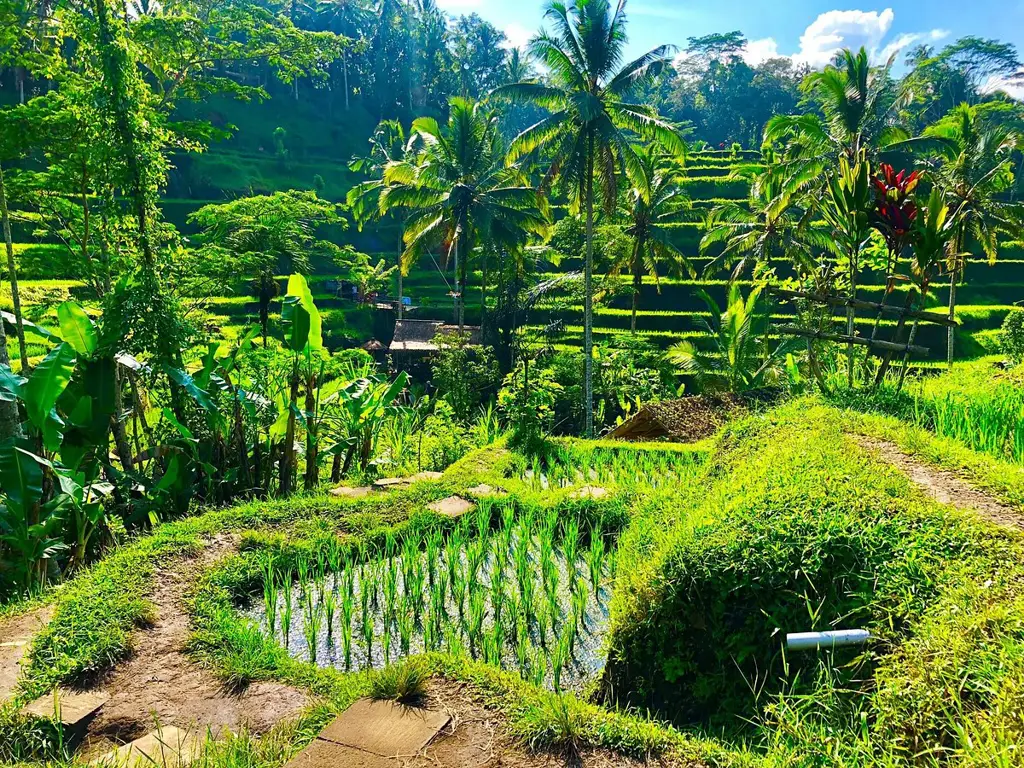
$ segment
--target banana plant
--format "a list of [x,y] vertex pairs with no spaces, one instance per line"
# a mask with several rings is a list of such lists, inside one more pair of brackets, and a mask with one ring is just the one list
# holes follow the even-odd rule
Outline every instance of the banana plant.
[[[178,436],[171,447],[186,464],[176,468],[196,475],[194,479],[202,481],[206,498],[218,502],[225,501],[237,493],[256,490],[260,474],[258,465],[254,470],[250,465],[246,420],[257,427],[257,407],[267,407],[268,400],[248,387],[240,370],[241,359],[252,347],[259,328],[254,325],[227,354],[218,354],[222,346],[214,341],[210,343],[198,369],[191,374],[181,369],[166,368],[169,379],[189,395],[203,415],[206,439],[200,440],[166,408],[162,416]],[[255,456],[259,458],[259,434],[253,439]],[[166,491],[175,488],[165,484]]]
[[[316,386],[316,376],[312,373],[314,356],[318,358],[323,349],[321,318],[305,278],[300,274],[293,274],[289,279],[287,292],[282,306],[282,320],[285,327],[285,346],[292,354],[292,368],[290,380],[285,440],[281,456],[279,494],[284,496],[292,492],[297,452],[295,442],[297,420],[300,416],[298,405],[300,381],[300,365],[304,362],[308,373],[306,390],[311,396]],[[307,455],[307,465],[316,465],[315,436],[308,438],[307,448],[312,447],[315,455]]]
[[61,333],[45,332],[46,337],[58,343],[26,378],[16,375],[5,365],[0,373],[0,398],[19,402],[26,418],[19,433],[0,444],[0,541],[11,554],[17,586],[30,593],[42,589],[57,555],[71,547],[70,568],[83,564],[92,535],[104,521],[103,501],[113,487],[102,479],[101,467],[106,458],[110,419],[113,412],[113,360],[99,353],[99,335],[93,322],[79,305],[68,301],[57,308]]
[[408,383],[408,376],[403,370],[391,381],[376,376],[364,377],[348,382],[332,395],[329,402],[337,404],[339,431],[345,436],[340,442],[345,448],[340,474],[346,476],[355,461],[362,472],[367,471],[373,458],[376,439],[385,421],[397,413],[402,407],[396,402]]

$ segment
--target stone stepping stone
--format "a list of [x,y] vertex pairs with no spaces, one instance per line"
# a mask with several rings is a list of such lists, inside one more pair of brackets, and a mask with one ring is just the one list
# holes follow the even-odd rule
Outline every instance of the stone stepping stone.
[[430,471],[420,472],[408,477],[392,478],[380,478],[373,483],[374,490],[389,490],[395,488],[407,487],[413,483],[426,480],[431,481],[439,480],[443,477],[443,473]]
[[331,495],[339,498],[358,499],[364,498],[372,493],[373,488],[369,486],[353,487],[342,486],[335,488],[330,491]]
[[165,727],[122,746],[91,762],[90,765],[106,768],[185,768],[197,759],[202,749],[202,740],[196,734],[173,727]]
[[430,503],[427,508],[449,518],[458,518],[476,508],[476,504],[459,496],[451,496],[444,499]]
[[308,747],[286,764],[285,768],[399,768],[398,761],[392,758],[387,758],[368,752],[334,743],[317,738]]
[[496,489],[487,484],[481,484],[467,489],[467,493],[475,497],[488,496],[507,496],[506,492],[500,489]]
[[319,738],[332,743],[365,751],[381,757],[391,757],[415,755],[428,745],[450,721],[450,716],[444,713],[405,706],[394,702],[360,699],[344,712],[322,732]]
[[42,718],[55,718],[59,707],[60,722],[64,725],[73,728],[78,726],[94,714],[109,698],[108,694],[101,692],[79,692],[58,690],[56,700],[52,693],[40,697],[25,707],[24,712]]
[[571,498],[578,499],[600,499],[609,496],[609,491],[604,487],[587,485],[578,489],[571,494]]

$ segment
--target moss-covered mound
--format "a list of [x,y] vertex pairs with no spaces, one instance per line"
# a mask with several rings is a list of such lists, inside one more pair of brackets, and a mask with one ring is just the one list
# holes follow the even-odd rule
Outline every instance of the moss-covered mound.
[[[963,743],[963,728],[1008,728],[1020,738],[1019,699],[1024,681],[1024,573],[1021,537],[925,499],[904,476],[862,451],[843,433],[841,413],[803,401],[739,425],[724,436],[701,495],[690,494],[687,507],[668,535],[628,552],[630,536],[623,538],[621,575],[616,588],[611,647],[605,678],[606,695],[619,703],[652,708],[675,722],[704,722],[736,728],[747,722],[762,723],[761,735],[767,742],[800,742],[803,753],[815,738],[834,735],[813,749],[891,751],[906,756],[922,748],[942,750]],[[785,632],[866,627],[876,638],[867,649],[803,654],[784,653]],[[834,737],[842,748],[827,746]]]

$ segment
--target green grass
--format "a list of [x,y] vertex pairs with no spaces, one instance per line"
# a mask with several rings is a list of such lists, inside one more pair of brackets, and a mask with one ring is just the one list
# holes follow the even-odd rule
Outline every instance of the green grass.
[[[203,571],[188,597],[194,632],[190,651],[230,684],[276,679],[310,692],[318,699],[300,718],[257,741],[244,732],[208,746],[200,765],[271,768],[291,758],[334,715],[365,694],[395,698],[421,690],[427,673],[465,682],[527,747],[574,751],[608,747],[633,757],[716,766],[805,765],[887,766],[942,763],[936,747],[964,762],[988,759],[1019,744],[1017,691],[1024,690],[1024,553],[1021,539],[925,500],[903,476],[860,451],[843,433],[850,430],[883,435],[1024,505],[1024,475],[1007,472],[1007,463],[878,415],[840,411],[807,398],[737,423],[716,439],[696,446],[560,440],[542,468],[549,480],[577,470],[614,490],[604,501],[571,499],[571,488],[540,488],[532,462],[497,445],[471,453],[446,471],[443,481],[356,502],[316,496],[245,504],[163,525],[152,534],[129,543],[48,596],[56,610],[54,621],[34,643],[20,701],[107,666],[130,651],[132,631],[149,618],[155,568],[198,548],[206,535],[234,530],[241,535],[241,551]],[[617,520],[620,532],[609,676],[603,690],[638,708],[616,711],[571,694],[553,694],[512,672],[458,653],[433,653],[372,674],[317,667],[290,654],[237,611],[238,600],[259,598],[269,555],[281,567],[344,551],[369,555],[391,546],[418,546],[453,523],[423,510],[426,503],[482,481],[510,492],[512,514],[557,514],[562,521]],[[781,668],[772,632],[835,625],[869,626],[881,639],[867,656],[789,658]],[[10,707],[0,712],[3,758],[69,761],[42,725],[15,717]],[[681,708],[648,696],[659,676],[669,676]],[[584,541],[581,550],[587,563],[602,556]],[[692,713],[698,705],[708,711],[695,728]],[[664,723],[664,718],[689,725],[684,731]],[[3,608],[7,614],[27,609],[27,604]]]
[[[705,722],[744,731],[781,764],[904,765],[942,763],[946,755],[971,756],[1019,749],[1024,737],[1014,719],[1024,675],[1024,539],[930,501],[902,474],[859,450],[843,434],[848,418],[812,400],[803,400],[728,428],[699,492],[683,502],[668,534],[658,525],[659,536],[622,536],[609,665],[609,692],[621,702],[653,708],[678,722]],[[866,626],[878,637],[870,652],[814,656],[781,655],[777,632]],[[992,468],[985,458],[975,458],[974,466]],[[664,522],[663,511],[650,513]]]
[[415,658],[401,661],[377,671],[371,678],[369,689],[370,697],[379,700],[390,700],[409,705],[419,704],[426,694],[430,671],[421,659]]
[[1024,369],[1005,371],[995,367],[999,358],[983,358],[976,361],[958,364],[954,369],[938,376],[914,378],[899,392],[890,384],[875,390],[849,392],[843,386],[836,389],[833,398],[837,403],[863,411],[889,414],[977,452],[985,453],[1024,468],[1024,387]]

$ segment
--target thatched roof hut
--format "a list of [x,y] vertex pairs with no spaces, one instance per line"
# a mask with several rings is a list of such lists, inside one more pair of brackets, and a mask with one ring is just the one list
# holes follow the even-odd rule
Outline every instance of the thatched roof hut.
[[[388,350],[393,353],[426,354],[439,350],[439,346],[435,342],[435,336],[458,333],[458,326],[441,321],[429,320],[412,320],[404,319],[395,323],[394,337]],[[468,344],[478,346],[481,342],[481,330],[479,326],[471,326],[465,325],[462,332],[469,335]]]

